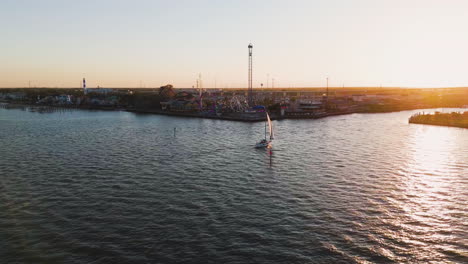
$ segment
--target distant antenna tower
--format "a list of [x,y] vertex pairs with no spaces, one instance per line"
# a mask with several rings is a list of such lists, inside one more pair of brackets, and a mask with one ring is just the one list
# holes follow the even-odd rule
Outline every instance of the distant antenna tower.
[[253,96],[252,77],[252,54],[253,46],[251,43],[248,46],[249,56],[249,60],[248,79],[248,100],[249,106],[253,106]]

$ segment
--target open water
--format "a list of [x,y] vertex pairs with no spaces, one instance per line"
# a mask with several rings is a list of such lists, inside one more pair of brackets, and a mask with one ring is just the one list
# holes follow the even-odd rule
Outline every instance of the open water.
[[380,114],[355,114],[315,120],[289,120],[273,122],[276,133],[272,152],[253,149],[254,143],[263,137],[264,124],[135,114],[126,112],[67,110],[46,113],[24,109],[0,109],[0,263],[468,263],[468,129],[408,124],[408,119],[415,111]]

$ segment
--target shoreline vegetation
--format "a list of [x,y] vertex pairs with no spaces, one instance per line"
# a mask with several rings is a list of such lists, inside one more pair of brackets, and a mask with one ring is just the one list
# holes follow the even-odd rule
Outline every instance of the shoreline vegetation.
[[153,114],[250,122],[265,121],[265,108],[273,120],[290,119],[317,119],[332,116],[356,113],[380,113],[419,109],[440,108],[448,107],[453,108],[459,108],[468,107],[468,88],[409,89],[405,88],[331,88],[328,94],[321,88],[259,89],[255,91],[255,105],[250,107],[247,103],[247,89],[177,89],[169,85],[158,88],[145,89],[73,88],[0,88],[0,102],[10,104],[1,108],[28,106],[32,111],[45,112],[56,109],[115,110],[146,114]]
[[434,114],[418,113],[414,115],[409,118],[409,123],[430,125],[443,126],[455,127],[464,128],[468,128],[468,111],[462,112],[464,113],[458,112],[447,113],[435,112]]

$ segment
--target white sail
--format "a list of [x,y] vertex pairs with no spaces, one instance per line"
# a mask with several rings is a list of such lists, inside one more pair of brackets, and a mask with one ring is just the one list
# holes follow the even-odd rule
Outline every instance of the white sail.
[[[270,118],[267,112],[266,113],[267,119],[265,123],[265,138],[260,141],[261,142],[256,143],[255,148],[271,148],[271,140],[274,140],[273,139],[273,132],[272,123]],[[268,128],[270,139],[270,140],[267,140],[267,122],[268,124]]]
[[267,112],[266,114],[268,123],[269,129],[270,140],[273,140],[274,136],[273,133],[273,129],[271,120]]

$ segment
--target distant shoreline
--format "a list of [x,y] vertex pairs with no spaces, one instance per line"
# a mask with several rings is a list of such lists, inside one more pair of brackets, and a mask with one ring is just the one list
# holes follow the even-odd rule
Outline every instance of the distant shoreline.
[[438,126],[455,127],[468,129],[468,111],[462,113],[455,112],[449,113],[443,113],[437,112],[433,114],[429,114],[419,113],[414,115],[409,118],[409,123],[416,124],[433,125]]
[[260,89],[255,90],[255,103],[248,104],[246,91],[219,90],[205,91],[196,88],[178,90],[169,84],[159,88],[142,90],[116,90],[101,88],[83,90],[79,89],[8,89],[0,91],[0,101],[15,104],[29,105],[33,111],[44,112],[40,107],[52,109],[57,108],[114,111],[125,111],[143,114],[157,114],[161,115],[248,122],[259,122],[267,119],[264,112],[267,108],[272,120],[297,119],[318,119],[333,116],[357,113],[385,113],[410,110],[449,107],[462,107],[468,105],[468,89],[464,88],[443,90],[437,89],[428,91],[414,90],[337,90],[331,89],[331,92],[318,90],[312,91],[307,90],[283,91]]
[[[85,110],[108,111],[124,111],[139,114],[151,114],[182,117],[193,118],[198,118],[245,122],[261,122],[265,121],[265,117],[262,112],[256,113],[244,113],[240,112],[224,113],[221,115],[215,115],[206,113],[194,112],[177,112],[173,111],[149,110],[120,107],[98,106],[79,106],[73,105],[69,106],[65,105],[39,105],[14,102],[0,101],[0,103],[8,107],[0,107],[3,108],[10,108],[21,107],[34,107],[44,109],[72,109]],[[418,107],[410,108],[389,109],[376,111],[366,111],[362,110],[354,111],[342,111],[323,113],[319,113],[306,116],[303,115],[299,116],[282,116],[275,114],[271,114],[272,120],[303,119],[319,119],[334,116],[345,115],[357,113],[364,114],[388,113],[422,109],[436,109],[442,107],[426,107],[422,108]],[[448,126],[444,124],[439,124],[433,123],[433,125]],[[424,124],[413,121],[410,120],[410,123]]]
[[[195,118],[199,118],[245,122],[261,122],[265,121],[265,116],[263,112],[251,113],[236,112],[230,113],[224,113],[220,115],[196,112],[177,112],[173,111],[151,110],[140,109],[120,107],[91,106],[61,105],[41,105],[22,103],[0,101],[0,103],[10,105],[13,109],[15,106],[22,107],[34,107],[46,109],[54,109],[52,108],[67,109],[92,110],[113,111],[125,111],[140,114],[151,114],[182,117]],[[316,114],[308,116],[282,116],[275,114],[271,115],[272,120],[299,119],[317,119],[332,116],[356,113],[357,112],[335,112]]]

